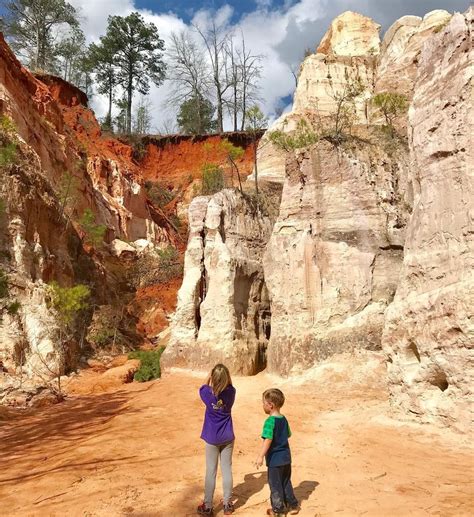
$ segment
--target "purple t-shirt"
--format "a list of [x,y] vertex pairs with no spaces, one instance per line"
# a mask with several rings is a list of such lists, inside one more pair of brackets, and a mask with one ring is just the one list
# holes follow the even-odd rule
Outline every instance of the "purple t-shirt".
[[234,403],[236,391],[232,385],[227,386],[220,394],[217,398],[209,385],[203,385],[200,389],[200,396],[206,407],[204,421],[201,436],[203,440],[212,445],[218,445],[235,440],[231,413],[231,409]]

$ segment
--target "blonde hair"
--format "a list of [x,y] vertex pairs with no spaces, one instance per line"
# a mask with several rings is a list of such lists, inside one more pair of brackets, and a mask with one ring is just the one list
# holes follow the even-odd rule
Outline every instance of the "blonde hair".
[[283,406],[285,401],[285,397],[282,391],[278,389],[274,388],[273,389],[269,389],[264,391],[263,394],[263,399],[268,402],[272,403],[275,407],[279,409]]
[[217,398],[223,390],[232,383],[230,373],[228,369],[225,365],[218,363],[220,364],[215,365],[211,372],[210,383],[214,394]]

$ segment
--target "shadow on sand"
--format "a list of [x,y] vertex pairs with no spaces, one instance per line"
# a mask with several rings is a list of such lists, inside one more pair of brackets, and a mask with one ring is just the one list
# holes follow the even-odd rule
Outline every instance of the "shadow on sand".
[[[267,476],[266,472],[255,472],[244,475],[244,481],[234,487],[233,494],[236,499],[234,505],[236,510],[237,509],[245,505],[251,497],[262,490],[267,484]],[[294,487],[294,490],[296,497],[300,503],[307,501],[315,489],[319,486],[319,482],[306,480],[308,481],[302,481],[299,485]]]
[[[65,450],[69,450],[82,441],[95,434],[104,427],[106,423],[118,414],[123,412],[132,413],[136,411],[127,404],[131,397],[129,393],[119,392],[111,394],[105,394],[71,398],[60,404],[29,413],[22,418],[15,418],[8,422],[2,422],[0,429],[0,461],[2,468],[0,475],[0,485],[6,485],[27,479],[38,477],[50,472],[72,470],[77,467],[89,465],[92,469],[97,461],[72,463],[59,466],[54,465],[54,457],[61,457]],[[35,458],[44,469],[39,468],[31,469],[31,458]],[[109,460],[112,464],[133,458],[122,458],[118,460]]]

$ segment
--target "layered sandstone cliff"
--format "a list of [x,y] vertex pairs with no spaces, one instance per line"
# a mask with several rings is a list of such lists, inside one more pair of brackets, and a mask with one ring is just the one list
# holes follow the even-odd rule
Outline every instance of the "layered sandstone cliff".
[[278,220],[275,225],[265,254],[264,273],[271,300],[272,332],[267,355],[269,370],[285,375],[306,368],[336,353],[360,347],[374,349],[380,348],[385,310],[392,300],[397,287],[397,279],[402,260],[405,229],[409,214],[409,203],[406,197],[408,170],[404,149],[394,156],[388,155],[374,145],[360,144],[351,151],[341,151],[328,142],[323,141],[287,160],[286,175]]
[[[380,92],[395,92],[411,98],[418,65],[418,59],[424,42],[450,20],[451,14],[443,10],[429,12],[424,18],[412,16],[405,16],[396,21],[387,31],[381,43],[379,36],[380,26],[369,18],[350,11],[343,13],[334,20],[314,54],[307,56],[300,67],[292,110],[274,122],[269,130],[280,130],[290,133],[296,130],[298,121],[303,118],[312,123],[318,133],[331,132],[337,102],[347,85],[359,80],[364,90],[355,98],[353,103],[355,124],[380,124],[384,121],[370,103],[371,96]],[[258,153],[259,165],[259,176],[262,180],[283,182],[285,175],[285,162],[287,153],[273,146],[266,134],[260,142]]]
[[[122,240],[147,242],[152,248],[172,242],[177,238],[163,213],[149,203],[131,146],[103,136],[93,114],[85,105],[87,100],[83,93],[62,80],[48,76],[34,77],[18,61],[0,36],[0,137],[1,143],[0,269],[2,285],[0,333],[0,402],[18,387],[32,390],[76,366],[82,354],[86,329],[93,307],[124,303],[133,294],[126,284],[125,273],[126,262],[116,254],[111,244]],[[65,287],[83,283],[91,289],[90,310],[84,316],[83,326],[67,344],[59,346],[58,322],[48,302],[48,283],[53,281]],[[88,244],[84,229],[79,221],[87,208],[95,215],[95,225],[105,225],[104,243],[99,247]],[[120,313],[126,315],[128,309],[124,306]],[[128,342],[133,345],[133,333]]]
[[[295,97],[294,111],[277,122],[276,127],[293,132],[300,117],[317,123],[333,115],[334,90],[340,92],[345,80],[360,80],[365,84],[364,92],[354,100],[354,124],[341,142],[333,139],[330,133],[321,132],[319,141],[308,149],[285,153],[271,146],[266,135],[260,145],[259,178],[284,185],[279,215],[267,242],[259,241],[257,258],[263,257],[263,279],[270,303],[271,321],[264,360],[271,371],[285,375],[305,369],[336,353],[360,347],[386,350],[389,380],[394,403],[427,421],[435,420],[467,430],[468,398],[472,381],[473,254],[472,229],[473,182],[472,171],[472,84],[471,11],[466,15],[435,11],[421,18],[405,17],[395,23],[387,33],[378,52],[378,25],[350,12],[335,20],[315,55],[308,57],[303,64]],[[235,356],[243,364],[251,364],[256,354],[235,331],[234,297],[228,287],[213,291],[213,300],[206,299],[224,319],[214,313],[211,338],[200,341],[196,317],[204,301],[197,288],[203,269],[210,277],[223,269],[217,258],[204,267],[202,238],[207,201],[201,201],[199,224],[187,252],[194,253],[193,278],[185,299],[180,297],[167,364],[177,364],[173,357],[191,357],[180,364],[207,368],[206,360],[226,360],[237,371],[252,371],[236,367]],[[381,116],[369,102],[373,94],[381,91],[404,94],[411,103],[409,116],[402,114],[391,132],[383,131]],[[231,263],[256,237],[242,232],[237,246],[226,247],[225,264]],[[232,336],[221,349],[218,344],[222,332]],[[361,33],[348,30],[352,20]],[[188,312],[182,321],[180,306]]]
[[473,64],[472,35],[474,9],[465,15],[455,14],[446,26],[426,42],[419,56],[419,65],[409,117],[412,165],[409,178],[414,197],[414,210],[408,225],[402,270],[394,302],[387,311],[383,342],[388,358],[389,384],[395,403],[426,421],[436,420],[463,429],[469,429],[474,375],[474,222],[473,91]]
[[256,373],[265,367],[265,350],[270,334],[270,303],[263,275],[262,258],[272,227],[270,218],[262,215],[249,197],[233,190],[224,190],[212,196],[201,196],[194,199],[189,209],[189,239],[185,257],[185,271],[182,285],[178,294],[178,305],[171,327],[170,341],[162,357],[162,365],[167,368],[172,366],[206,368],[211,364],[223,361],[235,372],[246,374]]
[[[283,115],[271,126],[270,130],[280,130],[290,133],[296,129],[299,120],[303,118],[313,123],[318,133],[332,123],[326,119],[333,115],[336,109],[337,100],[347,86],[359,80],[365,89],[356,98],[354,104],[354,122],[368,124],[368,111],[367,104],[373,92],[377,56],[380,50],[379,25],[369,18],[353,12],[348,11],[337,17],[319,45],[315,54],[308,55],[300,66],[292,111]],[[258,153],[259,179],[266,181],[283,182],[285,177],[285,162],[287,154],[273,145],[266,134],[260,142]]]

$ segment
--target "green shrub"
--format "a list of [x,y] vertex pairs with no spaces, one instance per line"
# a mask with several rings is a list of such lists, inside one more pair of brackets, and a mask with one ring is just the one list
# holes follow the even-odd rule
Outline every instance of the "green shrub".
[[270,141],[278,148],[285,151],[294,151],[294,150],[307,148],[317,142],[319,138],[316,132],[311,127],[309,123],[304,119],[299,119],[296,130],[290,133],[279,130],[271,131],[269,134]]
[[375,95],[372,99],[373,104],[383,115],[388,128],[389,134],[394,135],[394,122],[397,117],[407,111],[409,104],[406,96],[395,92],[382,92]]
[[141,363],[139,369],[134,376],[134,380],[140,382],[146,382],[151,380],[160,378],[161,374],[160,361],[160,357],[165,347],[162,347],[157,350],[147,351],[137,351],[133,352],[128,355],[128,359],[139,359]]
[[53,281],[49,285],[49,303],[57,312],[63,324],[67,326],[72,324],[77,314],[89,306],[88,299],[91,293],[89,287],[82,284],[78,284],[72,287],[61,287],[58,283]]
[[3,145],[0,149],[0,167],[7,167],[12,164],[15,163],[17,154],[17,147],[15,143],[10,142]]
[[158,182],[147,181],[145,184],[145,188],[148,196],[153,203],[158,207],[162,208],[172,201],[174,199],[175,195],[172,190],[169,190],[166,185]]
[[79,222],[85,234],[85,242],[89,244],[94,246],[98,246],[102,244],[106,230],[106,226],[100,225],[95,224],[95,216],[91,209],[87,208],[84,212]]
[[6,298],[8,295],[8,279],[6,274],[1,268],[0,271],[0,299]]
[[224,172],[221,167],[215,164],[210,163],[206,163],[202,168],[202,189],[201,191],[202,195],[211,195],[220,191],[225,187]]
[[114,329],[108,328],[99,328],[95,332],[88,336],[88,338],[95,346],[100,347],[104,347],[112,343],[115,333]]
[[16,133],[17,131],[15,124],[11,118],[4,114],[0,117],[0,130],[1,132],[9,134]]
[[9,315],[14,315],[18,314],[18,312],[21,306],[20,302],[16,301],[14,301],[7,305],[6,309]]

